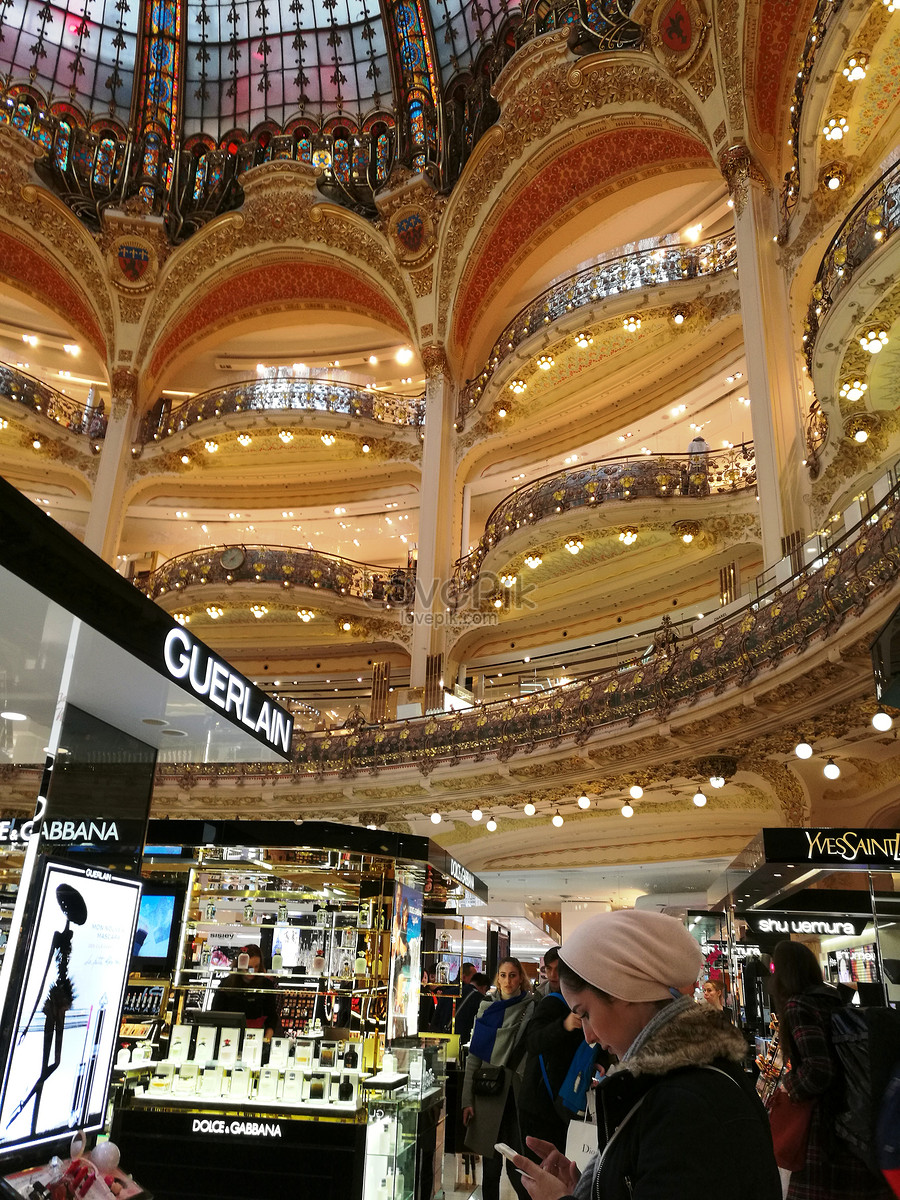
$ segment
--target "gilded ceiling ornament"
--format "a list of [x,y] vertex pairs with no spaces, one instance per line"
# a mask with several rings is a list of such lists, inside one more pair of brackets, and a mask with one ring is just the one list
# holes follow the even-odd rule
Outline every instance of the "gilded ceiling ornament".
[[[433,265],[430,265],[420,270],[410,272],[410,277],[417,298],[421,298],[431,294],[433,289],[434,273],[434,269]],[[429,329],[434,328],[430,324]]]
[[787,826],[798,827],[809,823],[810,803],[808,794],[802,782],[796,774],[784,765],[771,760],[763,760],[741,757],[741,770],[757,775],[766,780],[773,789],[779,803]]
[[719,155],[719,167],[725,179],[730,195],[734,202],[734,209],[737,216],[741,214],[750,195],[750,186],[753,181],[769,189],[768,180],[755,162],[747,146],[742,143],[736,143],[721,151]]
[[712,51],[703,58],[697,68],[690,76],[688,81],[693,90],[697,93],[701,100],[705,102],[716,88],[717,84],[717,79]]
[[[659,0],[654,9],[650,21],[650,45],[657,59],[676,76],[689,72],[696,63],[706,46],[711,22],[705,8],[696,0]],[[713,80],[710,92],[715,84],[715,75],[710,62]]]
[[450,378],[450,367],[445,347],[442,343],[432,342],[423,346],[421,350],[421,356],[426,376],[429,380],[438,377]]

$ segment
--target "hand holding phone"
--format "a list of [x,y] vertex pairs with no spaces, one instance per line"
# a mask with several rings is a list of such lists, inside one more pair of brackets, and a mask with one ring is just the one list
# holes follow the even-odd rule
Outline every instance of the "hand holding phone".
[[505,1143],[500,1142],[495,1144],[494,1148],[504,1159],[511,1160],[518,1156],[519,1152],[513,1149],[512,1147]]

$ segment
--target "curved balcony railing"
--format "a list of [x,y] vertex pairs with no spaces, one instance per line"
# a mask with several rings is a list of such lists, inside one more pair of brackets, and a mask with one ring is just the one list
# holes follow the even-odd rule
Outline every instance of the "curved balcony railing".
[[799,153],[801,142],[800,130],[804,101],[812,73],[815,58],[825,41],[825,36],[836,15],[843,7],[845,0],[819,0],[808,26],[806,39],[800,59],[800,68],[797,74],[790,107],[791,146],[793,153],[792,169],[785,175],[781,192],[781,210],[783,227],[789,222],[799,197]]
[[549,474],[517,489],[498,504],[487,519],[484,533],[475,549],[454,565],[453,592],[458,595],[475,585],[487,553],[523,526],[534,526],[546,518],[577,509],[597,509],[603,502],[616,500],[698,498],[751,488],[756,485],[756,467],[753,443],[746,443],[719,453],[643,456],[630,456],[584,464],[580,469]]
[[456,765],[463,756],[478,761],[492,754],[504,761],[517,752],[555,745],[565,736],[581,743],[602,727],[634,722],[646,714],[665,721],[673,709],[717,694],[729,686],[746,686],[760,670],[777,666],[789,655],[804,651],[812,639],[833,634],[849,614],[860,615],[900,574],[900,487],[895,487],[877,508],[824,555],[779,588],[700,633],[678,642],[664,624],[649,658],[529,697],[392,724],[318,733],[298,733],[294,752],[299,769],[319,776],[329,773],[348,776],[389,766],[415,765],[426,774],[439,764]]
[[63,426],[71,432],[87,436],[96,441],[104,440],[107,426],[107,416],[100,406],[87,407],[23,372],[4,364],[0,364],[0,395]]
[[817,276],[808,310],[804,334],[804,346],[808,369],[812,367],[813,352],[820,327],[830,308],[849,285],[859,268],[896,233],[900,224],[900,162],[898,162],[864,195],[847,216],[832,240],[824,256]]
[[421,427],[424,422],[425,406],[424,397],[407,397],[325,379],[292,379],[255,380],[209,391],[195,396],[173,409],[168,408],[165,398],[161,398],[145,417],[141,425],[140,440],[144,443],[163,440],[202,420],[242,412],[264,412],[279,413],[293,410],[335,413],[401,426]]
[[458,424],[462,427],[492,377],[505,360],[512,356],[523,341],[552,322],[613,295],[716,274],[736,266],[737,260],[736,238],[733,231],[694,247],[681,244],[660,245],[633,253],[602,260],[548,288],[519,312],[498,337],[480,374],[461,390],[458,408]]
[[305,548],[277,547],[234,544],[210,547],[180,555],[167,561],[148,577],[136,581],[148,597],[155,600],[168,593],[206,584],[274,583],[286,588],[293,586],[319,589],[343,596],[370,600],[389,606],[406,604],[411,597],[416,574],[412,568],[379,567]]

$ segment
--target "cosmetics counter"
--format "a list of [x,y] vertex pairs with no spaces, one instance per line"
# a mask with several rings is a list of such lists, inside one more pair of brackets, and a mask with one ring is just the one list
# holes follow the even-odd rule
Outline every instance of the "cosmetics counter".
[[[481,881],[459,882],[460,864],[448,871],[446,855],[425,839],[339,826],[280,822],[152,822],[144,862],[145,889],[132,975],[123,1012],[114,1085],[113,1138],[134,1171],[158,1199],[266,1200],[298,1186],[324,1200],[429,1200],[440,1191],[446,1068],[444,1046],[416,1042],[425,899],[439,926],[462,923],[456,911],[480,899]],[[241,950],[255,944],[262,949],[263,971],[258,975],[242,973]],[[269,1040],[256,1024],[275,1025]]]

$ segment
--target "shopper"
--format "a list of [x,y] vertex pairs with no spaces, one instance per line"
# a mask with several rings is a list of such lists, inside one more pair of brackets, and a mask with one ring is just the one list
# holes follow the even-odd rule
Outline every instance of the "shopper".
[[[525,1029],[533,1013],[534,1003],[520,961],[515,958],[505,958],[499,965],[496,981],[497,999],[485,998],[478,1010],[466,1065],[462,1094],[462,1117],[466,1130],[465,1147],[483,1158],[482,1200],[499,1200],[503,1160],[494,1150],[495,1143],[504,1142],[519,1150],[521,1146],[518,1124],[517,1105],[524,1065]],[[508,1161],[506,1170],[520,1200],[529,1200],[517,1172]]]
[[720,979],[709,978],[703,981],[702,987],[703,999],[709,1006],[720,1012],[724,1011],[724,981]]
[[533,1136],[551,1142],[561,1151],[565,1150],[568,1124],[571,1117],[558,1099],[559,1090],[566,1078],[574,1056],[585,1044],[581,1019],[572,1012],[559,990],[559,947],[552,947],[544,956],[548,990],[538,1003],[526,1032],[527,1055],[519,1114],[522,1137]]
[[212,1011],[237,1012],[245,1013],[247,1028],[264,1028],[264,1040],[268,1041],[280,1032],[279,1007],[276,981],[264,973],[263,954],[259,944],[248,944],[240,949],[238,960],[239,964],[242,956],[247,955],[247,964],[224,978],[213,996],[211,1007]]
[[821,967],[814,953],[801,942],[783,941],[776,945],[773,956],[774,973],[771,988],[779,1023],[778,1032],[783,1055],[791,1067],[783,1074],[781,1084],[793,1101],[812,1101],[805,1166],[791,1175],[787,1200],[889,1200],[893,1194],[883,1178],[878,1179],[835,1133],[834,1123],[843,1101],[842,1071],[835,1055],[831,1034],[831,1015],[843,1005],[838,989],[824,983]]
[[708,1192],[712,1180],[734,1200],[781,1200],[781,1184],[775,1163],[766,1113],[740,1065],[746,1051],[743,1037],[715,1013],[678,992],[696,981],[701,963],[700,947],[678,920],[642,909],[598,914],[582,923],[560,949],[560,978],[563,996],[582,1022],[584,1035],[621,1059],[598,1085],[598,1129],[603,1145],[579,1179],[578,1169],[546,1139],[529,1138],[528,1146],[542,1157],[540,1166],[521,1154],[512,1161],[523,1173],[526,1190],[537,1200],[556,1200],[573,1195],[580,1200],[682,1200]]
[[454,1016],[454,1031],[459,1037],[461,1045],[466,1045],[470,1039],[477,1013],[488,987],[490,981],[487,975],[476,971],[469,977],[469,989],[462,998]]

